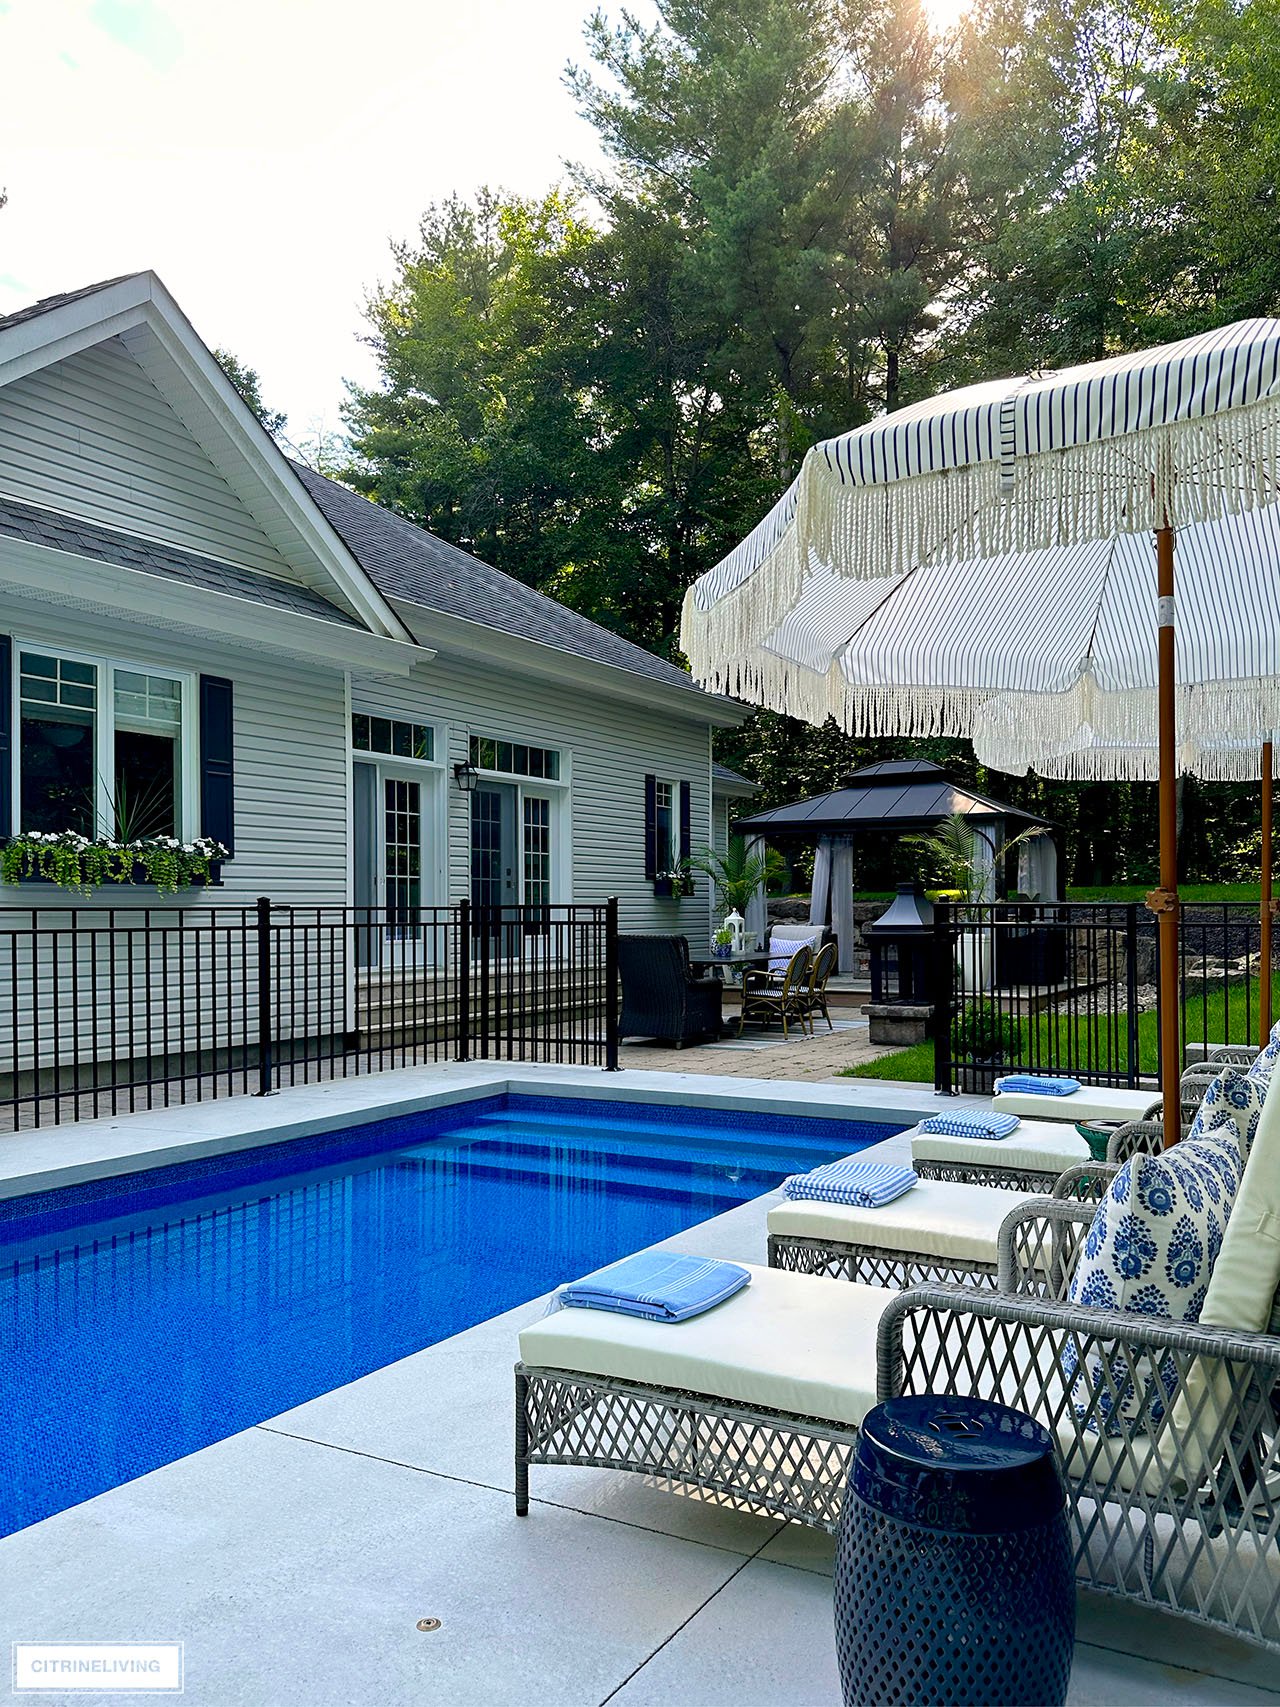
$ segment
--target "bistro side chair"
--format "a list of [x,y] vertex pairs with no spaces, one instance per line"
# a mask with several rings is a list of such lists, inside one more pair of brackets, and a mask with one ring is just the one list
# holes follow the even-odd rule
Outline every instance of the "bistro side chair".
[[739,1037],[748,1018],[767,1025],[781,1022],[784,1038],[788,1036],[789,1021],[798,1020],[803,1031],[809,1028],[805,1004],[808,975],[813,956],[808,943],[801,945],[791,957],[779,982],[773,982],[765,974],[747,971],[744,975],[738,1030]]

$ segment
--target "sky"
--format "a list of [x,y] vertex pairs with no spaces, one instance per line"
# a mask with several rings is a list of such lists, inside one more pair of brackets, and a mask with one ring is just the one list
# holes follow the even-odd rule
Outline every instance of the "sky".
[[[392,272],[389,240],[410,237],[430,202],[486,184],[522,193],[539,193],[561,176],[565,159],[599,160],[593,131],[578,116],[561,77],[566,60],[582,61],[582,24],[593,0],[0,0],[0,185],[10,197],[0,216],[0,313],[59,291],[148,267],[159,273],[208,345],[225,347],[259,371],[267,404],[288,411],[290,437],[339,427],[344,378],[372,384],[377,370],[360,341],[365,293]],[[647,0],[630,8],[651,16]]]

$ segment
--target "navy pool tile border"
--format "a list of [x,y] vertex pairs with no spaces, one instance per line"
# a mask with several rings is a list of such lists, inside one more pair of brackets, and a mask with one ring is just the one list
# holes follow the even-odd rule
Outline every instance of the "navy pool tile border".
[[38,1237],[122,1213],[132,1215],[165,1208],[201,1192],[250,1190],[300,1172],[364,1159],[441,1135],[460,1122],[488,1114],[524,1110],[561,1114],[568,1118],[609,1117],[652,1126],[673,1122],[709,1128],[730,1125],[739,1131],[810,1138],[830,1144],[834,1127],[845,1128],[851,1149],[906,1130],[907,1122],[804,1116],[679,1104],[558,1097],[522,1092],[484,1096],[243,1150],[224,1150],[210,1156],[0,1200],[0,1241]]

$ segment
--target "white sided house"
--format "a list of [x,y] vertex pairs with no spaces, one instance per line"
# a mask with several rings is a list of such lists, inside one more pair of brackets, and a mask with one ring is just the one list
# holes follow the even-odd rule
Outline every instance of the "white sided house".
[[[621,929],[683,932],[700,946],[709,914],[705,881],[691,899],[661,875],[712,841],[717,811],[711,735],[746,715],[735,705],[700,691],[684,672],[281,454],[158,279],[144,272],[57,297],[0,319],[0,833],[164,834],[184,843],[211,837],[231,850],[209,882],[164,895],[139,877],[80,894],[46,882],[10,881],[0,891],[10,921],[32,907],[60,926],[108,907],[145,916],[162,906],[188,930],[206,913],[268,899],[278,907],[368,909],[387,933],[392,913],[455,904],[553,906],[618,899]],[[36,989],[36,1014],[0,1015],[4,1036],[51,1029],[44,1002],[81,1012],[86,994]],[[53,1058],[40,1041],[3,1064],[10,1070]],[[376,965],[383,949],[372,931],[361,956]]]

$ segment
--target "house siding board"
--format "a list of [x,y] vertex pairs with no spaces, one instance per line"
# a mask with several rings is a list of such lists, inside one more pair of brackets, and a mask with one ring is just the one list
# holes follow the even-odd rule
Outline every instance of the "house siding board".
[[645,775],[690,783],[690,840],[695,853],[707,844],[711,830],[706,725],[582,692],[577,686],[550,684],[440,656],[414,678],[397,684],[354,674],[351,689],[355,706],[434,723],[441,732],[448,802],[448,895],[436,899],[457,900],[470,891],[469,807],[452,779],[452,766],[468,758],[470,733],[488,734],[560,749],[570,778],[572,830],[571,898],[558,891],[555,899],[587,903],[618,895],[623,930],[684,932],[698,948],[709,907],[704,879],[698,879],[698,896],[680,901],[658,900],[645,876]]
[[0,493],[216,557],[291,581],[303,579],[299,571],[285,560],[154,385],[117,339],[112,339],[0,388]]

